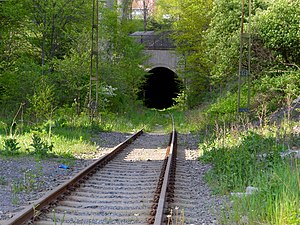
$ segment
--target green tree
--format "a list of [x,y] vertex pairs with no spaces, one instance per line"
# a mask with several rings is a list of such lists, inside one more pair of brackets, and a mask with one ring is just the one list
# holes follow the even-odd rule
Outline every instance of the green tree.
[[142,51],[142,46],[135,42],[134,39],[128,36],[132,27],[131,21],[121,20],[123,21],[118,20],[118,11],[116,10],[107,9],[103,8],[102,13],[103,16],[101,21],[100,32],[100,41],[101,45],[100,50],[100,79],[103,90],[114,90],[114,94],[110,95],[109,104],[106,103],[110,110],[118,111],[119,110],[125,110],[131,105],[136,103],[138,91],[140,84],[141,83],[145,73],[144,69],[139,66],[143,64],[145,57]]
[[41,64],[45,65],[46,60],[51,61],[55,57],[63,57],[68,52],[73,39],[77,32],[83,32],[82,28],[89,22],[86,18],[91,18],[90,15],[91,11],[89,1],[85,0],[52,0],[48,1],[38,0],[26,0],[31,3],[30,12],[30,23],[28,27],[32,33],[31,42],[41,50]]
[[[28,55],[27,53],[29,46],[27,42],[23,37],[24,31],[23,22],[25,17],[26,18],[28,14],[28,11],[26,7],[26,1],[8,0],[6,1],[0,1],[0,104],[4,104],[8,99],[12,104],[12,100],[16,102],[17,97],[12,97],[16,92],[19,82],[18,80],[13,80],[19,77],[19,70],[15,68],[21,65],[21,61],[25,60]],[[3,109],[11,110],[6,103],[6,105]]]
[[198,105],[209,86],[209,76],[208,63],[206,55],[205,34],[210,22],[211,17],[209,13],[211,11],[213,4],[212,0],[207,1],[201,0],[184,0],[179,2],[172,2],[174,9],[164,12],[167,13],[175,12],[176,14],[171,17],[173,21],[175,32],[173,36],[177,47],[177,51],[182,57],[181,66],[182,70],[180,73],[185,82],[186,86],[187,98],[190,106]]
[[219,1],[214,1],[214,4],[211,13],[212,18],[206,35],[207,51],[207,56],[209,60],[210,68],[210,81],[212,86],[216,88],[224,85],[233,78],[236,78],[238,64],[239,54],[239,37],[240,29],[241,7],[241,1],[237,0],[221,0]]
[[89,77],[90,69],[90,33],[88,32],[86,33],[82,33],[80,37],[77,38],[76,43],[74,41],[73,47],[66,56],[62,59],[58,59],[54,60],[54,69],[55,71],[51,77],[51,82],[56,86],[57,94],[60,97],[58,102],[60,106],[67,105],[72,105],[72,103],[76,103],[76,113],[78,114],[82,111],[85,106],[85,102],[88,92]]
[[[27,107],[32,107],[27,99],[32,99],[35,92],[34,87],[38,87],[41,74],[45,75],[44,82],[50,82],[56,84],[53,88],[55,88],[59,94],[61,89],[54,79],[50,79],[53,75],[54,69],[52,60],[61,60],[70,55],[71,49],[75,49],[78,39],[81,33],[89,33],[91,13],[91,3],[87,0],[52,0],[48,1],[34,0],[25,0],[21,1],[11,0],[6,1],[1,1],[0,14],[1,21],[0,44],[0,99],[1,109],[9,111],[21,102],[27,102]],[[64,98],[63,94],[56,97],[61,100],[56,103],[62,103]]]
[[[240,38],[242,9],[242,1],[238,0],[220,0],[218,1],[214,1],[213,7],[211,13],[211,21],[205,37],[207,57],[209,61],[210,75],[210,83],[214,89],[220,88],[222,92],[225,86],[232,86],[234,91],[236,86],[237,76],[239,57]],[[261,72],[262,68],[260,61],[269,54],[268,50],[263,48],[263,46],[257,38],[253,31],[249,31],[252,33],[252,72],[257,73]],[[268,4],[265,0],[253,0],[251,9],[252,19],[256,15],[258,11],[262,11],[266,9]],[[248,32],[249,18],[248,1],[244,1],[244,32]]]
[[288,0],[276,0],[271,3],[267,9],[260,12],[255,18],[256,22],[256,29],[265,46],[269,49],[279,58],[282,63],[287,64],[294,64],[300,65],[300,33],[299,29],[300,19],[300,0],[294,0],[292,1]]
[[178,21],[180,12],[180,1],[176,0],[157,0],[157,8],[155,18],[159,21],[167,20],[173,22]]

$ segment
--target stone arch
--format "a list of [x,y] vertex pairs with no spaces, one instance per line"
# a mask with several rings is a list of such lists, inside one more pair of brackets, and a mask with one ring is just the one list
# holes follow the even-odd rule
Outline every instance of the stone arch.
[[179,60],[174,50],[145,50],[145,52],[148,56],[149,54],[149,59],[147,60],[146,65],[150,65],[151,69],[152,68],[162,67],[167,68],[175,72],[176,73],[178,61]]

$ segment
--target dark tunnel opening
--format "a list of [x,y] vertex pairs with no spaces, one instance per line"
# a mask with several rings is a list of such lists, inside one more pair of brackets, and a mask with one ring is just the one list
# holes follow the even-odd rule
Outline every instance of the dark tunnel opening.
[[182,87],[182,82],[179,80],[177,75],[171,70],[167,68],[162,67],[158,67],[149,71],[146,77],[145,82],[142,89],[144,105],[149,108],[153,108],[160,109],[168,108],[174,105],[174,100],[172,99],[177,97]]

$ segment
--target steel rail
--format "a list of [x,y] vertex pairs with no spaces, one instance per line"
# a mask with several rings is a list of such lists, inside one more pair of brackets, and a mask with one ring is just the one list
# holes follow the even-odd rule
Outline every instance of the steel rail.
[[4,220],[4,225],[20,225],[32,220],[37,217],[40,211],[48,210],[52,206],[56,204],[57,199],[62,197],[63,194],[70,192],[70,190],[74,189],[79,186],[80,181],[81,181],[90,175],[96,172],[96,170],[102,167],[122,150],[126,147],[139,136],[143,133],[143,130],[140,130],[121,143],[117,146],[109,153],[103,156],[80,172],[75,175],[75,176],[49,192],[43,197],[34,202],[33,205],[27,207],[16,215],[6,222]]
[[177,133],[175,129],[175,125],[173,116],[171,116],[172,120],[172,133],[171,142],[169,148],[169,152],[168,159],[164,175],[163,182],[156,211],[154,222],[154,225],[160,225],[164,224],[165,216],[164,218],[165,212],[167,199],[169,194],[173,192],[173,188],[174,183],[170,181],[174,178],[175,174],[176,162],[177,142]]

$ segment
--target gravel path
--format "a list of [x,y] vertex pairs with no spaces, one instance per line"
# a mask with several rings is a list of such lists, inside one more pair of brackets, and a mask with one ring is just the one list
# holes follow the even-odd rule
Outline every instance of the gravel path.
[[[47,191],[60,184],[65,180],[69,178],[94,160],[90,158],[96,158],[110,151],[113,147],[126,139],[131,134],[115,133],[100,133],[91,140],[97,143],[97,154],[93,155],[85,155],[81,157],[90,159],[77,159],[72,166],[67,170],[59,168],[61,161],[58,159],[49,159],[36,162],[34,158],[28,157],[9,159],[0,159],[0,222],[11,217],[17,212],[21,210],[27,205],[39,198]],[[190,218],[185,224],[206,225],[218,224],[217,220],[219,212],[225,199],[213,196],[203,179],[204,174],[210,168],[197,160],[198,154],[197,148],[198,144],[198,139],[195,135],[189,134],[180,134],[178,139],[179,145],[179,149],[184,149],[184,154],[178,157],[185,157],[185,161],[178,166],[189,174],[187,183],[190,194],[195,204],[191,207],[197,217]],[[24,183],[24,175],[25,177],[25,183],[30,191],[24,190],[17,194],[13,194],[13,187],[17,187],[16,183]],[[174,207],[182,207],[175,204]],[[178,210],[184,209],[184,205],[183,207]]]

